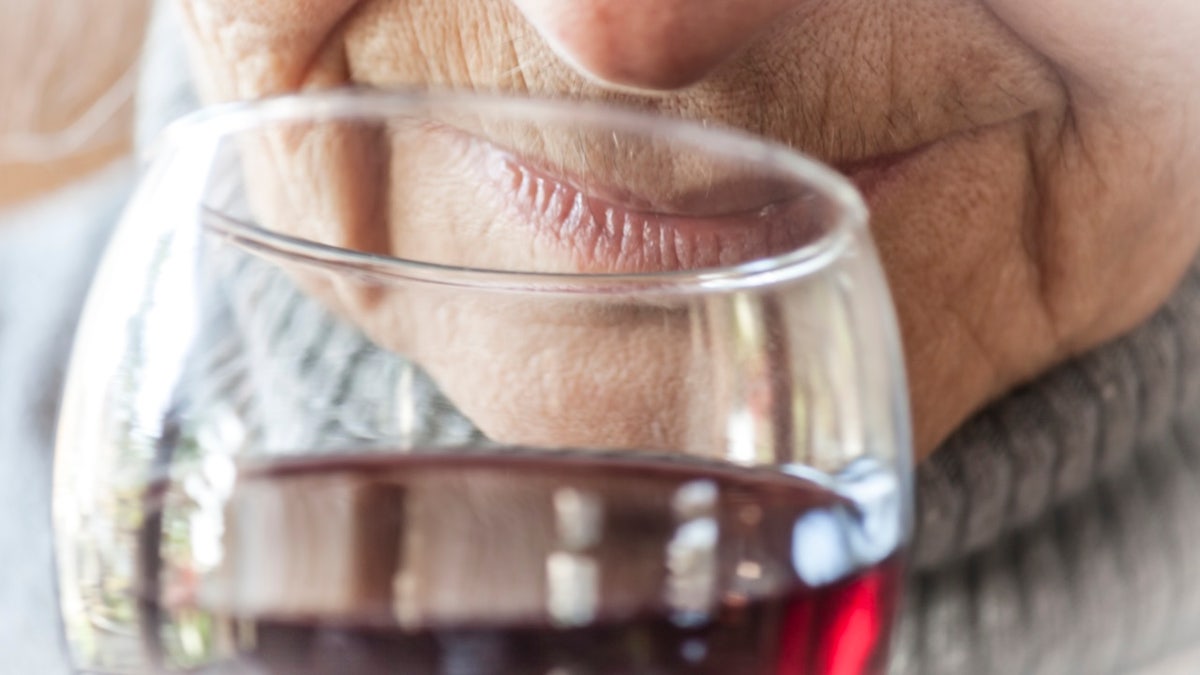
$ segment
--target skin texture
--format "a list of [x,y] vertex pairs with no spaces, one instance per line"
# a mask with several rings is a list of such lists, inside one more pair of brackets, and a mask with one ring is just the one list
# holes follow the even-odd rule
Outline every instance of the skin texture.
[[[216,101],[343,84],[451,86],[608,101],[749,129],[851,171],[873,158],[922,149],[901,171],[866,185],[875,236],[899,313],[910,382],[918,456],[926,456],[975,410],[1064,359],[1108,341],[1138,324],[1163,302],[1200,245],[1200,5],[1191,0],[1130,3],[1123,0],[792,0],[653,0],[369,0],[184,0],[196,68],[205,96]],[[380,248],[379,233],[352,224],[339,235]]]

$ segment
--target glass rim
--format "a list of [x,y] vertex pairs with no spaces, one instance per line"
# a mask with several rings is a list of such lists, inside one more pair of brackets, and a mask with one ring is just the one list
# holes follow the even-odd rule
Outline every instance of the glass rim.
[[348,249],[276,232],[200,205],[202,226],[261,254],[355,275],[436,283],[441,285],[569,292],[664,290],[737,290],[813,276],[830,267],[868,226],[867,204],[849,179],[824,163],[780,143],[738,129],[665,116],[611,103],[517,96],[510,94],[455,90],[340,88],[217,104],[201,108],[169,124],[150,147],[148,157],[151,163],[171,150],[208,143],[274,123],[323,120],[385,118],[419,109],[499,113],[529,121],[573,122],[654,136],[723,155],[764,164],[819,192],[834,208],[825,232],[796,249],[732,265],[694,269],[641,272],[528,272],[452,266]]

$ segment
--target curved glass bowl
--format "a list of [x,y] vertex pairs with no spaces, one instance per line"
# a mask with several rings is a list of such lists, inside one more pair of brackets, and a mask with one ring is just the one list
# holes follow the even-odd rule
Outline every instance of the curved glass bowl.
[[[64,620],[76,664],[90,672],[280,672],[399,667],[426,673],[466,658],[463,672],[706,672],[760,672],[791,658],[809,672],[879,672],[910,513],[910,446],[905,385],[894,315],[858,195],[838,174],[790,150],[738,132],[600,106],[454,93],[331,92],[220,107],[200,112],[166,132],[110,246],[89,300],[72,358],[57,445],[54,511]],[[463,631],[534,660],[508,661],[463,647]],[[728,624],[727,613],[743,605],[755,619]]]

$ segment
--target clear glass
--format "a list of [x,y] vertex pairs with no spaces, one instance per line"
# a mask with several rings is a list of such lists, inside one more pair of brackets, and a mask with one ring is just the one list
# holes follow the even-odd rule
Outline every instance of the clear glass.
[[110,246],[88,302],[70,368],[57,444],[54,511],[64,624],[77,668],[94,673],[843,673],[882,673],[910,516],[910,445],[906,391],[894,314],[859,196],[844,178],[793,151],[742,133],[607,107],[473,94],[337,91],[204,110],[166,132]]

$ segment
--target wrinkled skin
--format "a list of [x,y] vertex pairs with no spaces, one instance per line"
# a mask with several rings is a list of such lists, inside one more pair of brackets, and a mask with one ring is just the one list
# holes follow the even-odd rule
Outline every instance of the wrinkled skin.
[[[351,83],[441,85],[613,101],[731,125],[767,135],[840,167],[932,144],[896,178],[868,192],[874,232],[898,308],[910,381],[918,456],[926,456],[974,410],[1068,357],[1101,344],[1138,324],[1163,302],[1200,246],[1200,5],[1193,0],[1132,3],[1121,0],[739,0],[367,0],[184,0],[196,68],[204,95],[215,101]],[[369,243],[371,232],[346,235]]]

